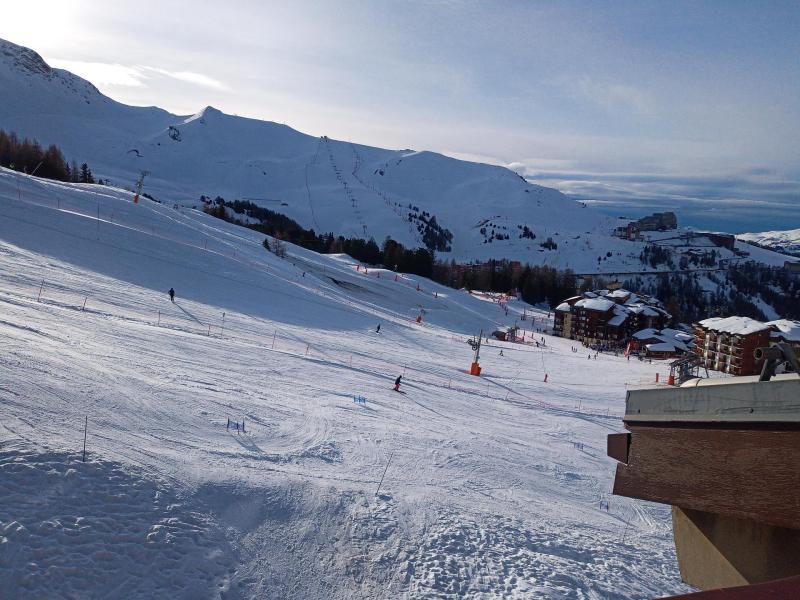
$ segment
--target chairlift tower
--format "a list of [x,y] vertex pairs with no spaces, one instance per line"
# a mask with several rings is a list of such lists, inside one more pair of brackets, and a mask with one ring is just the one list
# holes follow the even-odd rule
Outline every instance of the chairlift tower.
[[134,197],[134,204],[138,203],[142,188],[145,177],[149,175],[149,171],[143,170],[140,174],[136,182],[136,189]]
[[481,367],[479,365],[479,356],[482,338],[482,330],[481,330],[477,339],[477,341],[473,339],[468,340],[469,344],[475,352],[474,359],[471,365],[470,372],[471,375],[480,376],[481,371]]

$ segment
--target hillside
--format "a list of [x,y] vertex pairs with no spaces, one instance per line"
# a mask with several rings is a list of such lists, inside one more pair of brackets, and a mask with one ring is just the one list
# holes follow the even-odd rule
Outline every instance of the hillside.
[[[452,255],[458,258],[479,257],[478,247],[486,237],[477,230],[492,222],[499,230],[528,224],[544,239],[558,231],[598,229],[606,219],[551,189],[530,185],[508,169],[452,159],[436,153],[386,150],[306,135],[284,125],[227,115],[209,106],[192,116],[176,116],[159,109],[124,106],[106,97],[88,82],[63,70],[51,69],[34,51],[0,41],[0,123],[5,129],[60,145],[66,154],[90,162],[95,173],[123,186],[131,186],[142,169],[150,172],[145,190],[166,202],[196,203],[201,195],[247,199],[280,211],[308,227],[350,236],[371,236],[380,241],[388,235],[409,246],[420,245],[419,219],[424,211],[436,216],[441,225],[456,233]],[[523,250],[519,244],[512,251],[518,254]]]
[[[285,261],[263,250],[261,235],[192,210],[145,200],[134,206],[127,192],[108,187],[48,182],[0,169],[0,331],[4,374],[0,397],[0,587],[18,598],[97,596],[223,598],[481,597],[649,597],[687,590],[679,581],[666,508],[608,495],[616,463],[605,455],[605,434],[619,430],[626,386],[652,381],[665,367],[603,354],[594,359],[572,351],[570,342],[533,330],[549,326],[547,314],[511,300],[508,315],[491,299],[383,270],[365,272],[345,256],[321,256],[290,245]],[[543,347],[493,343],[482,350],[483,378],[465,374],[472,357],[466,336],[516,321],[524,309],[526,337],[544,341]],[[394,378],[403,372],[402,395],[391,390]],[[229,420],[245,423],[245,434],[226,428]],[[80,459],[87,419],[86,463]],[[170,286],[178,293],[173,305],[166,295]]]
[[797,256],[800,256],[800,229],[775,231],[738,234],[736,238],[749,242],[753,242],[761,246]]
[[[141,171],[148,171],[144,191],[167,203],[197,207],[201,196],[248,200],[291,217],[306,228],[347,236],[384,239],[387,235],[409,247],[422,246],[424,234],[440,238],[439,257],[460,262],[504,258],[586,273],[658,271],[666,267],[646,267],[639,258],[645,243],[611,237],[616,221],[552,189],[533,185],[506,168],[458,160],[433,152],[383,149],[303,134],[285,125],[229,115],[209,106],[192,116],[173,115],[160,109],[125,106],[101,94],[92,84],[68,72],[50,68],[34,51],[0,40],[0,128],[59,145],[68,157],[89,162],[95,175],[131,190]],[[722,249],[720,258],[732,259],[734,254]],[[758,260],[781,260],[766,253]]]

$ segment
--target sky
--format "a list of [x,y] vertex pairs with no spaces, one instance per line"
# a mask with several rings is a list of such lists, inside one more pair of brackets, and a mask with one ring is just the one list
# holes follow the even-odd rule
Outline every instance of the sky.
[[509,166],[533,182],[557,188],[614,215],[639,216],[657,210],[676,210],[681,223],[735,232],[800,228],[800,1],[614,1],[570,2],[434,0],[384,1],[203,1],[41,0],[33,4],[3,2],[0,37],[35,49],[51,64],[87,78],[111,98],[133,105],[157,105],[178,114],[194,114],[208,104],[229,113],[285,123],[304,132],[388,148],[429,149],[457,157]]

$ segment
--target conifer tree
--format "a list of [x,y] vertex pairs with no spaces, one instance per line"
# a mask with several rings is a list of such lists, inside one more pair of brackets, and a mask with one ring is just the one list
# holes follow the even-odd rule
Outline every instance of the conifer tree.
[[87,183],[94,184],[95,181],[91,172],[86,162],[81,165],[79,181],[82,183]]

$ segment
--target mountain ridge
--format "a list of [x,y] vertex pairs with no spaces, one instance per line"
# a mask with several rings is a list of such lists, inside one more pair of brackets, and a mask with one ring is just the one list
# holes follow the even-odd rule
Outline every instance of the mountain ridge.
[[66,156],[90,163],[93,173],[119,187],[132,189],[141,172],[147,172],[143,191],[163,202],[199,207],[201,196],[246,200],[288,216],[306,228],[352,237],[373,238],[380,244],[387,236],[409,247],[422,246],[433,217],[441,231],[453,234],[446,247],[439,247],[440,258],[460,262],[506,259],[587,273],[642,271],[641,254],[647,242],[624,240],[611,234],[619,222],[553,189],[532,184],[506,167],[461,160],[428,150],[390,150],[306,134],[281,123],[231,115],[209,105],[192,115],[175,115],[157,107],[129,107],[102,94],[93,84],[67,71],[52,68],[33,50],[0,40],[0,128],[60,146]]
[[[446,227],[456,230],[459,259],[470,259],[470,247],[484,243],[483,234],[461,243],[472,224],[497,216],[509,217],[516,209],[536,206],[520,194],[533,192],[573,214],[569,221],[583,221],[583,228],[591,226],[591,219],[580,218],[581,205],[553,189],[530,184],[505,167],[458,160],[432,151],[389,150],[309,135],[279,123],[229,115],[210,105],[192,115],[174,115],[155,107],[129,107],[103,95],[89,82],[66,71],[50,68],[35,51],[3,41],[0,65],[0,89],[17,88],[17,100],[0,106],[0,122],[5,128],[60,145],[66,154],[91,162],[94,172],[119,185],[131,186],[142,169],[151,173],[144,189],[157,197],[182,202],[198,201],[200,195],[245,198],[268,206],[278,200],[286,204],[283,212],[304,225],[347,235],[370,235],[380,241],[388,235],[410,245],[419,243],[419,232],[409,225],[408,205],[433,215]],[[476,213],[469,223],[446,224],[459,219],[463,212]],[[540,215],[539,222],[550,221],[553,215]],[[510,203],[510,211],[499,205]]]
[[747,242],[752,242],[760,246],[768,248],[795,256],[800,256],[800,229],[795,229],[791,230],[782,230],[758,232],[738,234],[736,237]]

